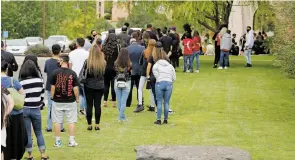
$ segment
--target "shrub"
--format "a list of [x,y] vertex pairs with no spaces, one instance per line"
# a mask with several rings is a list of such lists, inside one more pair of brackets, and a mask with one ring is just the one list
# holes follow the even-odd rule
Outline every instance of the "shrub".
[[24,54],[26,55],[31,54],[35,55],[39,57],[44,57],[51,56],[51,52],[48,47],[38,44],[36,45],[30,46],[27,51],[26,50]]
[[111,20],[111,14],[107,13],[104,15],[104,19],[107,20]]
[[291,2],[273,2],[272,4],[276,14],[275,29],[275,36],[272,42],[271,49],[276,57],[276,65],[280,67],[282,71],[283,71],[289,75],[290,77],[295,78],[295,46],[294,42],[295,36],[295,2],[289,1]]

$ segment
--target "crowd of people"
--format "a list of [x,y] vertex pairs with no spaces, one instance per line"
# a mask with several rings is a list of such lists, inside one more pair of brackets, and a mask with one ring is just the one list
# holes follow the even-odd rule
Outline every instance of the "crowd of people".
[[[95,30],[91,30],[91,35],[86,38],[77,38],[74,43],[70,45],[71,52],[67,54],[61,54],[61,48],[58,44],[52,45],[52,57],[45,62],[44,71],[47,76],[45,87],[42,73],[38,63],[38,57],[31,55],[26,56],[20,68],[18,79],[13,79],[13,71],[18,71],[18,65],[13,55],[5,51],[3,41],[1,45],[1,86],[2,90],[1,97],[1,129],[2,135],[1,142],[2,154],[5,160],[16,159],[22,159],[25,150],[28,154],[27,159],[32,160],[32,132],[36,134],[37,144],[43,160],[50,159],[45,153],[45,141],[42,133],[41,112],[45,105],[44,98],[46,93],[48,105],[46,132],[55,132],[55,147],[62,147],[62,141],[60,136],[61,132],[65,132],[64,123],[64,117],[66,117],[69,133],[69,147],[74,147],[78,145],[75,139],[75,124],[78,120],[78,114],[85,115],[89,131],[93,130],[92,118],[94,109],[94,130],[100,131],[101,107],[108,107],[109,92],[111,92],[112,107],[118,108],[118,122],[127,122],[126,108],[132,105],[132,92],[135,85],[137,94],[135,113],[145,111],[143,93],[144,89],[150,90],[150,103],[147,110],[157,113],[155,125],[168,124],[168,117],[171,112],[170,101],[172,94],[173,84],[176,80],[175,68],[179,66],[179,58],[183,56],[184,63],[183,72],[201,72],[199,56],[202,52],[201,38],[198,31],[192,31],[189,23],[183,26],[185,32],[181,38],[176,31],[176,27],[157,29],[155,33],[152,25],[148,24],[146,30],[136,31],[129,30],[129,24],[125,23],[120,34],[116,35],[115,30],[110,29],[104,42]],[[214,35],[215,45],[215,54],[214,67],[220,69],[227,69],[229,65],[229,53],[232,48],[233,44],[230,32],[225,25]],[[247,62],[247,67],[251,67],[251,52],[254,36],[251,27],[247,27],[247,31],[245,47],[245,55]],[[192,65],[196,59],[196,67],[194,71]],[[162,111],[164,107],[164,118],[162,118]]]

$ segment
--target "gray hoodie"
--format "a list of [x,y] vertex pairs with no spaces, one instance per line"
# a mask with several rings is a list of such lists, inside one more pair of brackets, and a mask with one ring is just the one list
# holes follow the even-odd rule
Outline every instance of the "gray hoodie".
[[156,83],[157,82],[165,81],[172,82],[176,80],[176,75],[174,67],[167,61],[165,60],[160,60],[156,62],[153,67],[153,73],[156,79]]
[[224,51],[230,51],[230,50],[232,46],[232,42],[231,35],[227,33],[226,33],[222,36],[221,40],[220,49]]

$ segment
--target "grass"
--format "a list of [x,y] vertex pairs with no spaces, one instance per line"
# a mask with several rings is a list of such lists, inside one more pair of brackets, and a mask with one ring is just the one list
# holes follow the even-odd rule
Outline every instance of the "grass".
[[[80,115],[77,127],[76,141],[80,144],[75,148],[70,148],[65,145],[69,142],[67,133],[62,133],[62,138],[63,144],[62,148],[54,148],[53,145],[55,139],[53,133],[49,133],[43,132],[45,138],[47,149],[46,151],[52,160],[127,160],[136,159],[135,146],[156,144],[165,145],[186,145],[209,146],[215,145],[236,147],[249,151],[253,160],[295,160],[295,124],[294,91],[295,81],[287,78],[276,68],[272,65],[274,57],[270,56],[253,56],[253,68],[244,68],[244,57],[230,57],[230,62],[231,68],[228,70],[217,70],[212,68],[212,56],[201,56],[201,69],[199,74],[185,74],[181,72],[181,69],[177,69],[177,80],[175,83],[171,103],[171,108],[176,112],[169,117],[169,125],[157,126],[153,124],[156,114],[146,111],[136,114],[132,112],[135,108],[136,104],[134,100],[131,108],[127,108],[126,114],[129,121],[125,124],[121,124],[117,122],[117,110],[110,107],[106,108],[102,108],[101,131],[97,132],[94,131],[90,132],[86,130],[87,126],[85,118]],[[45,129],[47,111],[42,111],[43,119],[43,129]],[[35,146],[34,148],[34,155],[40,157]],[[144,97],[149,97],[149,93],[145,91]]]

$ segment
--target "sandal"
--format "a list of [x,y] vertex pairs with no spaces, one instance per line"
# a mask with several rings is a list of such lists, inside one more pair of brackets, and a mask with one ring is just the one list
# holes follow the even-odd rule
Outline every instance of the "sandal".
[[103,106],[103,107],[107,107],[107,101],[104,101]]
[[113,108],[115,108],[117,107],[116,101],[113,101],[113,106],[112,104]]
[[49,156],[45,157],[41,157],[41,160],[49,160]]
[[24,158],[27,160],[34,160],[34,157],[32,157],[26,158],[28,157]]

